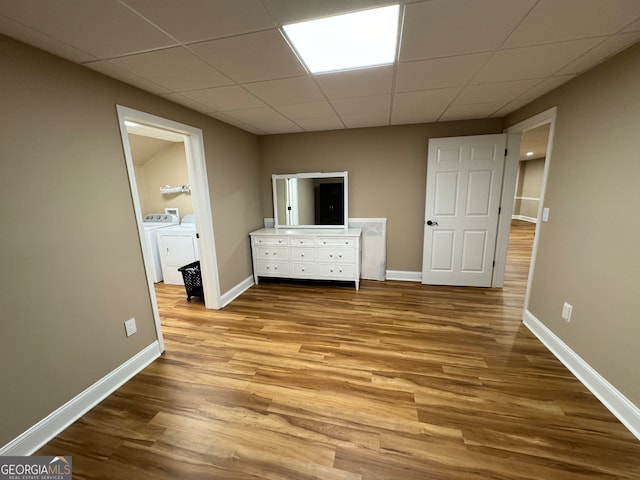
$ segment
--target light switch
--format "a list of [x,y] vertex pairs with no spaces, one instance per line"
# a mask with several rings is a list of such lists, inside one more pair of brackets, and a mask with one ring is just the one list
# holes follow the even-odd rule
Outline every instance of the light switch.
[[543,207],[542,219],[543,220],[541,221],[548,222],[549,218],[549,209],[550,208],[546,207],[544,209]]

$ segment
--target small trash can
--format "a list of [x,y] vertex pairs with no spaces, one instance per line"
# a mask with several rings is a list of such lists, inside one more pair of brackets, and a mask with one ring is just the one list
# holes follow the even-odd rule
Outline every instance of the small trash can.
[[200,266],[200,262],[197,261],[184,266],[177,269],[182,273],[187,296],[187,301],[191,301],[191,296],[196,296],[204,299]]

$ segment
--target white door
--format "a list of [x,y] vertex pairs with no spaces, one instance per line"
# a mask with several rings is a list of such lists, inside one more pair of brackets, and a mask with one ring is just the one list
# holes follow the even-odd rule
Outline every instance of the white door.
[[426,191],[422,283],[429,284],[487,287],[491,286],[505,155],[506,134],[433,139],[429,140]]

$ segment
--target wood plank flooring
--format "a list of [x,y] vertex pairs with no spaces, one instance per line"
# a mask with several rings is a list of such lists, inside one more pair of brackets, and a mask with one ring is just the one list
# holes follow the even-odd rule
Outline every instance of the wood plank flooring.
[[363,281],[359,292],[350,286],[262,283],[252,288],[220,312],[207,311],[197,299],[188,304],[182,287],[159,285],[157,289],[166,345],[164,355],[37,453],[43,455],[73,455],[74,479],[192,479],[471,480],[504,479],[515,480],[640,479],[640,444],[546,349],[520,322],[533,232],[531,224],[513,222],[505,289],[450,288],[409,283]]

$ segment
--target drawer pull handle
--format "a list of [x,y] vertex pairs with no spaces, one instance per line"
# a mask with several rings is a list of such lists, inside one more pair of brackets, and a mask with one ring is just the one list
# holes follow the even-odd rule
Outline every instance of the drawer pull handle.
[[339,254],[338,257],[341,258],[342,258],[342,254]]
[[305,270],[304,266],[301,270],[303,273]]
[[301,257],[304,257],[304,253],[303,254],[302,252]]
[[328,256],[331,258],[333,258],[333,254],[332,253]]

